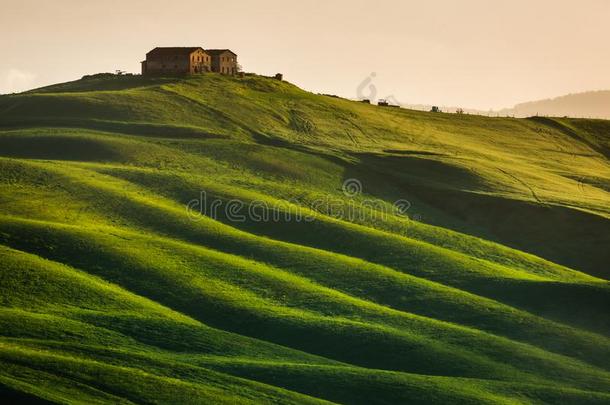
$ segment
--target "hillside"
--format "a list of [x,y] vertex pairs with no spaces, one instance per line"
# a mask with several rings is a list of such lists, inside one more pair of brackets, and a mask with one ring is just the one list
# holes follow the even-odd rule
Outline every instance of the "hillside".
[[503,115],[513,115],[518,117],[539,116],[569,117],[596,118],[610,119],[610,90],[604,91],[592,91],[567,95],[545,100],[539,100],[518,104],[511,108],[498,112]]
[[405,403],[608,403],[610,399],[610,266],[610,122],[601,120],[491,118],[386,108],[309,93],[288,83],[257,76],[236,78],[212,74],[181,79],[99,75],[0,98],[0,376],[0,398],[45,403]]

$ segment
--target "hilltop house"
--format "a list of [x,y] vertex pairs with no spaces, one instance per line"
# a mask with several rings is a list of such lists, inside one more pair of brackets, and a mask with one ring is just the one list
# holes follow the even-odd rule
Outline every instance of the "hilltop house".
[[237,67],[237,55],[233,52],[227,49],[217,49],[205,50],[200,47],[157,47],[146,54],[146,60],[141,62],[143,75],[172,74],[193,74],[209,72],[215,72],[223,74],[236,74],[238,70]]
[[237,55],[229,49],[209,49],[205,51],[212,57],[211,70],[214,72],[225,74],[237,74]]

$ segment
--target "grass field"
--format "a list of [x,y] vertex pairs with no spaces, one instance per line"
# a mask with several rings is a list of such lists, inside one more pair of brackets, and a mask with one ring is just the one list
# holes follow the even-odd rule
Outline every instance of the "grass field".
[[[382,107],[309,93],[290,84],[259,76],[236,78],[212,74],[186,78],[99,75],[0,98],[0,397],[10,402],[67,403],[500,403],[610,404],[610,121],[543,118],[517,119],[431,113]],[[394,209],[399,199],[405,211]]]

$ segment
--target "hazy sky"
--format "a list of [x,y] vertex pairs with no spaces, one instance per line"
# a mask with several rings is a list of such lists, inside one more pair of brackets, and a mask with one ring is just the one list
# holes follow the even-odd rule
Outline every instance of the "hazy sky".
[[[359,85],[363,96],[370,94],[372,84],[378,98],[393,95],[399,102],[450,105],[484,109],[506,107],[520,102],[594,89],[610,89],[610,0],[527,0],[495,1],[483,0],[387,1],[331,0],[321,1],[263,0],[255,1],[223,0],[170,1],[0,0],[0,94],[78,78],[85,74],[121,69],[137,73],[146,52],[156,46],[197,46],[234,49],[245,70],[265,74],[284,73],[286,79],[310,91],[336,94],[352,98],[357,97]],[[371,82],[362,83],[374,72]]]

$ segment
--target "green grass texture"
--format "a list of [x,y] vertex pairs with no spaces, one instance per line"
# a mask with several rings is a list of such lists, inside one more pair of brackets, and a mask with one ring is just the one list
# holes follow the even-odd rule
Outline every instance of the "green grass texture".
[[[383,107],[306,92],[290,83],[254,75],[235,77],[210,74],[188,77],[115,76],[102,74],[0,98],[0,403],[81,404],[337,403],[348,404],[609,404],[610,395],[610,121],[543,117],[522,119],[434,113]],[[394,203],[408,201],[406,211],[396,211]],[[347,183],[356,184],[358,193],[346,193]],[[195,200],[202,212],[186,212]],[[241,204],[232,214],[226,209],[237,201]]]

